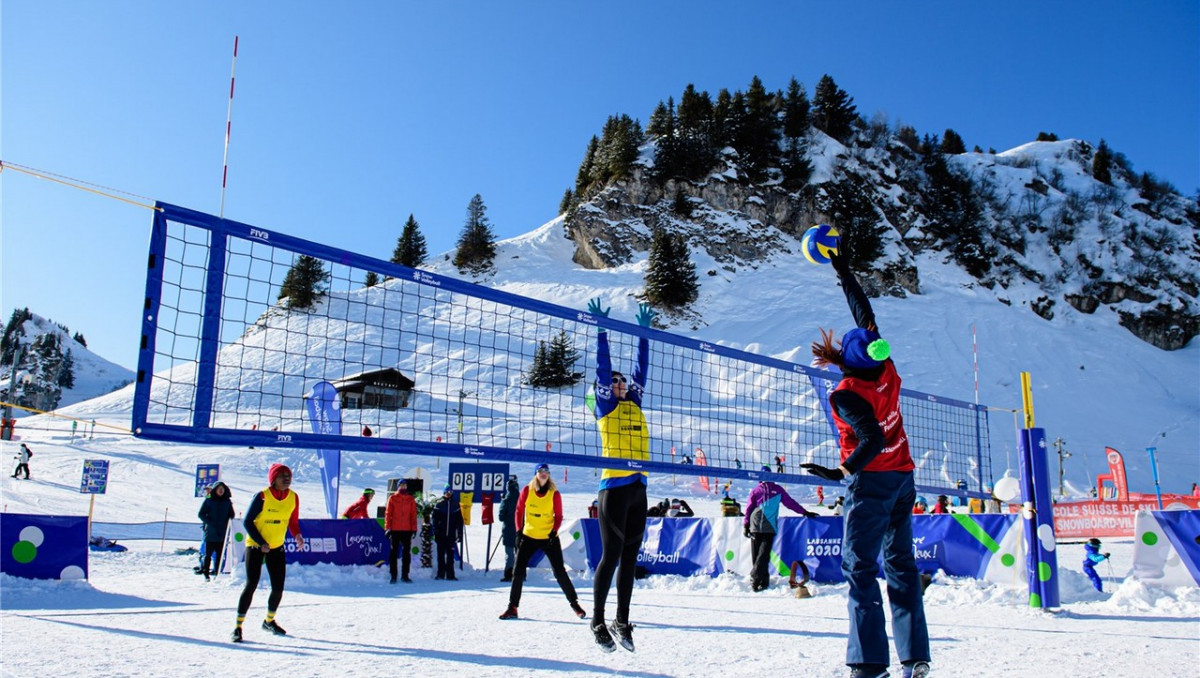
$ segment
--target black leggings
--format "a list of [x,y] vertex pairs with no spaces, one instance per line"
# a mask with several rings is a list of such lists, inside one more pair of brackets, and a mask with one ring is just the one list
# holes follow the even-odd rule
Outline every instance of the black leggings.
[[286,564],[283,546],[272,549],[264,554],[259,547],[247,547],[245,564],[247,582],[238,603],[238,617],[244,617],[249,609],[260,579],[262,567],[265,561],[271,586],[271,590],[268,600],[268,612],[274,612],[278,609],[284,590],[286,570]]
[[603,554],[595,572],[593,597],[594,607],[593,620],[602,622],[605,618],[605,603],[614,573],[619,569],[617,580],[617,607],[616,620],[622,623],[628,623],[629,611],[635,575],[637,556],[640,549],[645,528],[647,512],[646,486],[639,482],[599,491],[598,500],[598,515]]
[[559,585],[569,602],[577,603],[577,593],[565,568],[560,542],[557,536],[544,539],[535,539],[522,535],[519,539],[515,566],[513,570],[509,604],[514,608],[519,606],[528,563],[534,553],[541,549],[550,564],[554,575]]

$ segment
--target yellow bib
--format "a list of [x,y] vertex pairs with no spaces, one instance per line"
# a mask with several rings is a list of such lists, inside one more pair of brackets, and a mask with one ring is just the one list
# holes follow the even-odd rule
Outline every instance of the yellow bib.
[[[611,413],[597,421],[602,443],[602,453],[603,457],[644,461],[649,459],[649,438],[646,420],[640,408],[631,401],[622,400]],[[602,479],[634,475],[640,472],[629,470],[604,469]]]
[[[269,488],[262,492],[263,500],[263,506],[262,510],[253,522],[255,526],[269,547],[273,549],[283,546],[287,532],[290,518],[296,507],[296,495],[294,491],[288,490],[287,496],[282,500],[276,499]],[[247,536],[247,545],[251,547],[261,546]]]
[[557,490],[548,490],[544,496],[540,496],[530,487],[524,506],[525,514],[522,533],[534,539],[546,539],[549,535],[553,528],[555,519],[554,512],[554,496]]

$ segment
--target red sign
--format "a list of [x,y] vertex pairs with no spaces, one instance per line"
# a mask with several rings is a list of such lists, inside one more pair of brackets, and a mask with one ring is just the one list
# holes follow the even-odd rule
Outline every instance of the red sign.
[[1116,499],[1119,501],[1126,501],[1129,499],[1128,492],[1128,488],[1124,464],[1122,455],[1115,449],[1110,447],[1106,447],[1106,455],[1113,483],[1116,490]]

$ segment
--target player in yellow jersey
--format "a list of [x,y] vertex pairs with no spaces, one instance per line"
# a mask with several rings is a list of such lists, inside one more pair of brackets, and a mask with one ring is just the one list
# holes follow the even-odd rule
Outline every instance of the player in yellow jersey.
[[292,472],[287,466],[277,463],[270,466],[268,475],[269,487],[256,494],[243,520],[247,534],[245,559],[246,583],[238,604],[237,625],[232,634],[232,642],[242,642],[242,626],[258,585],[264,563],[267,569],[271,587],[268,603],[268,611],[261,627],[277,635],[286,635],[286,631],[275,622],[275,616],[284,591],[286,568],[284,545],[286,534],[291,533],[300,549],[304,548],[304,540],[300,532],[298,520],[299,502],[297,494],[291,490]]
[[[598,498],[598,515],[603,552],[594,577],[592,630],[597,644],[605,651],[615,651],[614,636],[626,650],[634,651],[629,613],[637,556],[643,537],[647,512],[647,475],[625,464],[623,468],[616,467],[603,469]],[[600,327],[598,336],[594,415],[600,432],[603,457],[635,462],[649,460],[649,434],[646,420],[641,408],[649,363],[649,341],[639,336],[636,365],[631,380],[612,368],[607,331]],[[617,611],[611,626],[605,625],[605,602],[618,564]],[[649,327],[656,313],[643,302],[635,319],[641,327]],[[588,312],[597,317],[607,317],[609,309],[602,308],[598,298],[589,302]]]

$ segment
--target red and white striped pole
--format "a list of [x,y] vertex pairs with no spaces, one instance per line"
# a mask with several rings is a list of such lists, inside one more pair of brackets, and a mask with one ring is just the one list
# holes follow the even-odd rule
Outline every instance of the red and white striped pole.
[[227,118],[226,131],[224,144],[222,188],[219,217],[223,218],[223,213],[228,170],[228,154],[231,130],[231,119],[234,91],[238,42],[238,36],[235,35],[228,106],[227,111]]
[[974,382],[974,394],[975,404],[979,405],[978,369],[977,345],[976,338],[976,326],[973,322],[972,327],[972,340],[973,360]]

